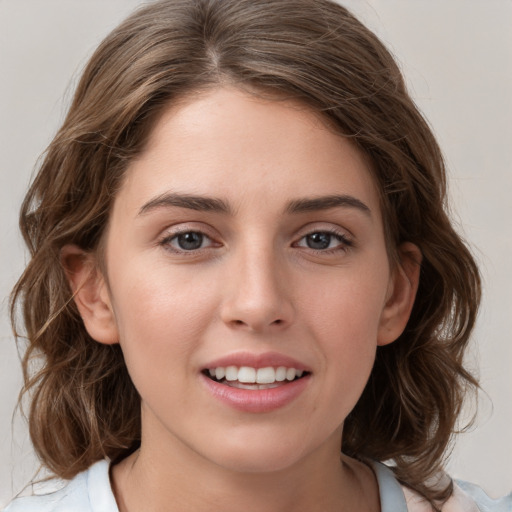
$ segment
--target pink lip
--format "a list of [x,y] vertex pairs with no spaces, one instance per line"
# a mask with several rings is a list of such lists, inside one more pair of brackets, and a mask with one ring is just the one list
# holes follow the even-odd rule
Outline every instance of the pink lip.
[[241,352],[228,355],[205,364],[204,369],[210,369],[220,367],[235,366],[239,367],[246,366],[255,368],[274,367],[284,366],[288,368],[293,368],[300,370],[311,372],[311,369],[302,363],[292,358],[276,352],[268,352],[260,354],[256,354],[247,352]]
[[229,406],[242,412],[257,413],[269,412],[281,408],[295,400],[305,389],[311,380],[311,375],[307,375],[297,380],[284,383],[278,387],[269,389],[251,390],[234,388],[224,384],[215,381],[201,373],[200,375],[204,383],[213,396]]

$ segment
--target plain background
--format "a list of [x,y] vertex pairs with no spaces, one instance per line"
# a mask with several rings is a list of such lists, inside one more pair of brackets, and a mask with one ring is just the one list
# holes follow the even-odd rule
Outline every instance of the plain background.
[[[512,249],[512,0],[350,0],[343,2],[383,39],[396,56],[404,71],[413,97],[430,122],[444,150],[450,173],[450,191],[455,219],[479,259],[484,279],[484,302],[475,334],[470,364],[479,368],[484,393],[480,400],[477,428],[457,438],[449,467],[452,476],[479,483],[491,496],[502,495],[512,490],[512,274],[510,262]],[[7,314],[7,297],[27,258],[17,228],[17,213],[36,161],[62,120],[80,70],[101,39],[141,1],[135,0],[0,0],[0,211],[1,233],[0,258],[0,507],[27,483],[36,467],[24,424],[19,416],[12,417],[21,380],[21,373]]]

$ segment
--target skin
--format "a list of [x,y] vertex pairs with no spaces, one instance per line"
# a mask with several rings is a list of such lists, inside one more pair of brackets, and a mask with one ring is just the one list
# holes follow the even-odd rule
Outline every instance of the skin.
[[[121,343],[130,375],[142,399],[142,441],[140,450],[112,469],[112,484],[121,512],[134,510],[311,511],[380,511],[376,481],[369,466],[340,455],[343,421],[359,399],[371,371],[377,346],[393,342],[406,326],[417,288],[420,253],[411,243],[400,246],[401,265],[391,266],[387,255],[379,199],[364,156],[348,140],[334,133],[315,113],[295,102],[264,100],[232,88],[221,88],[202,93],[162,113],[143,153],[129,167],[123,184],[115,199],[105,239],[104,276],[94,258],[73,245],[63,248],[63,259],[87,330],[98,343]],[[259,354],[271,351],[295,358],[312,371],[305,390],[289,404],[268,413],[238,411],[213,397],[203,384],[201,372],[213,359],[240,352]],[[213,198],[228,211],[202,210],[176,205],[176,194]],[[334,195],[351,198],[347,204],[291,211],[294,203]],[[200,249],[183,250],[178,233],[203,233]],[[326,233],[327,248],[310,247],[318,233]]]

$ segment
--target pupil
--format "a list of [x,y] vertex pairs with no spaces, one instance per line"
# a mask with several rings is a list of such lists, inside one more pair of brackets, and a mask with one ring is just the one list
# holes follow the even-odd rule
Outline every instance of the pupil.
[[178,243],[181,249],[186,250],[191,250],[198,249],[201,247],[203,240],[203,236],[201,233],[193,232],[189,232],[178,235]]
[[307,244],[309,248],[316,249],[325,249],[329,247],[331,239],[331,235],[328,233],[314,233],[307,236]]

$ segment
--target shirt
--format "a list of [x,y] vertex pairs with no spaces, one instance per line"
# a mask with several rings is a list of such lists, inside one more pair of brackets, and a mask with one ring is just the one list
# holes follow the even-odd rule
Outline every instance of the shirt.
[[[109,473],[109,463],[106,459],[94,464],[87,470],[79,474],[67,483],[62,489],[48,494],[16,498],[3,512],[119,512],[110,482]],[[373,462],[372,466],[378,482],[381,505],[381,512],[432,512],[431,506],[422,498],[407,488],[401,486],[390,469],[384,464]],[[478,487],[465,482],[456,482],[454,486],[454,493],[442,508],[442,512],[512,512],[512,493],[499,500],[492,500]]]

